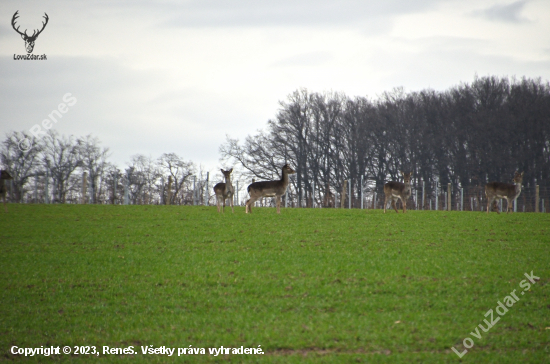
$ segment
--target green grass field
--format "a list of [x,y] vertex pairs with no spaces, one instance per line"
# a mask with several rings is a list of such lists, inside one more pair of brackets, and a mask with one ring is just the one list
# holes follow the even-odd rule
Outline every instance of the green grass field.
[[[550,363],[550,214],[504,214],[473,212],[411,211],[406,214],[376,210],[284,209],[278,216],[273,208],[256,208],[250,216],[239,206],[234,213],[217,214],[216,207],[72,205],[10,205],[0,221],[0,360],[108,362],[160,362],[371,363]],[[486,319],[485,315],[514,290],[519,299],[502,317],[488,332],[474,329]],[[9,353],[13,345],[22,348],[71,346],[73,354],[26,357]],[[231,347],[257,348],[260,344],[264,355],[208,355],[208,348]],[[176,348],[173,356],[142,354],[141,346]],[[134,355],[103,354],[103,346],[122,349],[133,345]],[[95,346],[100,356],[74,354],[74,346]],[[177,348],[205,348],[207,355],[177,355]],[[540,278],[526,290],[519,285],[531,271]],[[452,345],[461,353],[467,337],[474,345],[461,359],[450,349]]]

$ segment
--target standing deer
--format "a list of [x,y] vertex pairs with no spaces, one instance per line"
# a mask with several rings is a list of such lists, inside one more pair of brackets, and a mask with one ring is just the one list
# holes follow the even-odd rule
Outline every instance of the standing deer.
[[7,188],[5,184],[4,180],[11,180],[13,179],[11,175],[6,171],[1,169],[0,174],[0,195],[3,199],[4,208],[6,213],[9,211],[7,211],[6,202],[6,196]]
[[221,169],[222,174],[223,174],[225,179],[225,183],[219,183],[214,186],[214,191],[216,196],[218,213],[220,210],[220,203],[224,204],[221,211],[223,213],[224,211],[226,199],[230,199],[230,204],[233,214],[234,212],[234,208],[233,197],[235,192],[233,186],[231,182],[231,174],[233,169],[225,171]]
[[296,173],[287,163],[282,168],[282,177],[280,180],[272,181],[263,181],[251,183],[248,187],[248,192],[250,196],[250,199],[246,201],[246,213],[251,213],[252,207],[255,201],[263,197],[276,197],[276,201],[277,213],[280,214],[280,210],[281,196],[285,194],[289,183],[289,179],[288,175]]
[[513,180],[514,184],[510,184],[499,182],[491,182],[486,184],[485,189],[485,193],[488,199],[487,204],[487,214],[489,213],[492,202],[495,201],[494,208],[500,215],[500,211],[496,207],[496,199],[506,199],[507,203],[507,213],[509,213],[511,206],[510,202],[514,202],[521,192],[522,182],[524,173],[515,172]]
[[389,198],[391,200],[391,204],[394,208],[397,214],[398,212],[396,202],[401,199],[403,206],[403,213],[406,213],[406,204],[407,200],[411,195],[411,188],[410,183],[412,172],[407,173],[399,172],[403,175],[404,183],[392,181],[389,182],[384,185],[385,200],[384,207],[384,213],[386,213],[386,209],[388,200]]

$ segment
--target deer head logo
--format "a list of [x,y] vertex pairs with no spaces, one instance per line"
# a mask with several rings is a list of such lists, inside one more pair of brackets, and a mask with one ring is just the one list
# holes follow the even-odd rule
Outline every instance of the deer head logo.
[[22,38],[25,42],[26,51],[30,54],[33,50],[35,42],[39,34],[43,31],[47,24],[49,19],[48,15],[45,12],[45,22],[42,22],[43,25],[41,30],[34,30],[33,34],[30,37],[27,33],[27,29],[23,34],[19,29],[18,25],[16,29],[16,20],[19,16],[17,10],[12,18],[12,26],[15,31],[20,34]]

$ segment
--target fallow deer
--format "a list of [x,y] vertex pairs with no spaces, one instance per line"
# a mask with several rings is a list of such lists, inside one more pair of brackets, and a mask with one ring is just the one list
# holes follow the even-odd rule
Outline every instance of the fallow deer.
[[219,183],[214,186],[214,191],[216,196],[218,213],[220,210],[220,203],[224,204],[221,211],[223,214],[225,206],[226,199],[230,199],[230,204],[233,214],[234,212],[234,208],[233,197],[235,192],[233,186],[231,182],[231,175],[233,168],[227,171],[221,170],[222,174],[224,175],[225,183]]
[[489,213],[491,204],[495,201],[494,208],[500,215],[500,211],[496,207],[496,199],[506,199],[507,203],[507,213],[509,213],[511,206],[511,202],[514,202],[521,192],[522,182],[524,173],[515,172],[513,180],[514,184],[510,184],[499,182],[491,182],[486,184],[485,189],[485,193],[488,199],[487,204],[487,214]]
[[384,185],[385,200],[384,207],[384,213],[386,213],[386,209],[388,200],[389,198],[391,200],[391,204],[394,208],[397,214],[398,212],[396,202],[401,199],[403,206],[403,213],[406,213],[406,204],[407,200],[411,195],[411,188],[410,183],[412,172],[407,173],[399,172],[403,175],[404,183],[392,181],[389,182]]
[[287,163],[282,168],[282,176],[280,180],[272,181],[263,181],[251,183],[248,187],[248,192],[250,196],[250,199],[246,201],[246,213],[251,213],[252,207],[255,201],[263,197],[276,197],[276,201],[277,213],[280,214],[280,210],[281,196],[285,194],[289,183],[289,179],[288,175],[296,173]]
[[7,188],[4,181],[7,180],[11,180],[13,179],[11,175],[6,171],[1,169],[0,174],[0,196],[2,197],[3,201],[4,208],[6,213],[9,211],[7,211],[6,202],[6,196]]

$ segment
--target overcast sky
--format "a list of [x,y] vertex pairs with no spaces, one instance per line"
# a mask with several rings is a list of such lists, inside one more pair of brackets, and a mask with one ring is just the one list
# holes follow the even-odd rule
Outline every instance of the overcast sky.
[[[362,0],[314,1],[292,0],[263,1],[253,0],[127,1],[4,1],[0,2],[0,132],[27,131],[44,120],[62,101],[63,95],[70,92],[77,100],[53,127],[62,134],[80,136],[91,134],[98,137],[112,152],[110,160],[122,167],[132,155],[140,153],[156,158],[165,152],[174,152],[212,170],[220,167],[218,149],[227,134],[241,139],[265,127],[268,120],[276,115],[279,101],[298,88],[307,88],[310,92],[340,91],[350,96],[376,96],[397,86],[411,92],[428,88],[442,90],[472,80],[476,74],[550,79],[550,0],[507,1],[491,0]],[[12,16],[18,9],[20,30],[40,28],[46,11],[50,21],[36,41],[33,55],[47,54],[47,61],[14,60],[14,54],[26,54],[23,40],[11,27]]]

